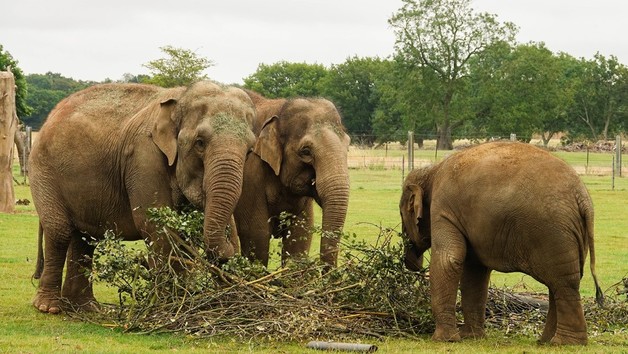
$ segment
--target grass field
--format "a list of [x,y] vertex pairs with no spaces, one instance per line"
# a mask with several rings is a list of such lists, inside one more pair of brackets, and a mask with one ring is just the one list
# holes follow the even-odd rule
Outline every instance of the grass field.
[[[245,352],[276,353],[314,352],[303,348],[305,343],[243,343],[227,338],[203,340],[177,335],[148,335],[128,334],[103,326],[73,321],[64,315],[55,316],[39,314],[30,304],[37,285],[31,279],[36,253],[37,217],[32,204],[28,206],[17,206],[14,214],[0,214],[0,352],[21,353],[145,353],[168,353],[172,352],[195,353],[222,353]],[[628,275],[628,178],[615,178],[615,189],[611,190],[611,176],[582,176],[594,200],[596,219],[596,240],[597,271],[603,290],[607,289]],[[529,334],[506,333],[494,329],[488,330],[488,339],[447,344],[430,342],[428,335],[417,339],[390,339],[379,341],[367,338],[364,342],[375,343],[383,353],[435,352],[460,353],[495,352],[518,353],[526,352],[557,353],[593,353],[628,352],[628,329],[618,328],[611,333],[590,333],[590,345],[582,348],[556,348],[535,345],[536,337]],[[398,206],[402,173],[401,169],[386,169],[374,167],[369,169],[350,169],[351,193],[349,210],[345,230],[373,243],[381,227],[398,228],[400,220]],[[491,280],[497,286],[522,286],[545,292],[546,288],[520,273],[507,274],[493,273]],[[582,283],[581,292],[584,297],[593,297],[593,283],[587,267]],[[112,302],[116,300],[115,290],[99,286],[95,294],[101,301]],[[16,199],[31,199],[28,186],[16,186]],[[571,153],[560,156],[568,161],[581,161],[586,158],[583,153]],[[278,257],[274,254],[275,266]],[[601,160],[602,156],[593,157]]]

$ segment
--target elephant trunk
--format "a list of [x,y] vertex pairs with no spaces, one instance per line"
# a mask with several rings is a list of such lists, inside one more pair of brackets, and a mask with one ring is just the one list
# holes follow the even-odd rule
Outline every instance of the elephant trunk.
[[320,249],[320,259],[330,267],[335,267],[337,263],[338,251],[338,245],[346,217],[348,207],[349,195],[349,179],[345,161],[343,164],[340,160],[334,167],[334,172],[327,174],[317,173],[317,178],[316,182],[318,196],[319,194],[322,210],[322,235]]
[[237,246],[239,244],[238,240],[230,240],[229,237],[237,237],[234,232],[229,232],[227,228],[242,190],[244,156],[229,154],[215,153],[214,156],[221,156],[206,162],[205,171],[211,171],[204,176],[203,186],[206,198],[205,203],[204,238],[207,254],[211,260],[224,261],[233,256],[240,251]]
[[407,241],[404,247],[405,254],[404,261],[406,268],[412,271],[421,271],[423,268],[423,252],[417,252],[416,247]]

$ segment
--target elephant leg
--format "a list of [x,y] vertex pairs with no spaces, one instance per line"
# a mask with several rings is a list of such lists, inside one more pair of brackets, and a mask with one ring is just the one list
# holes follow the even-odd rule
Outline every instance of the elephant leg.
[[269,220],[270,216],[263,191],[257,190],[252,190],[251,185],[245,184],[243,187],[243,192],[238,205],[233,215],[237,230],[242,256],[246,257],[251,261],[258,261],[265,266],[268,265],[270,242],[271,238],[273,221]]
[[554,336],[556,332],[557,319],[556,308],[556,303],[554,295],[552,291],[549,291],[549,307],[543,332],[538,342],[540,344],[549,343]]
[[285,266],[287,261],[292,258],[292,259],[299,258],[307,258],[311,246],[312,238],[312,234],[308,232],[292,232],[290,236],[284,237],[282,241],[282,266]]
[[230,233],[229,236],[229,241],[231,244],[236,253],[237,254],[241,254],[241,246],[240,241],[237,230],[237,227],[233,215],[230,219],[229,228]]
[[285,266],[287,261],[291,258],[307,258],[310,250],[312,239],[312,233],[311,231],[313,223],[312,212],[312,205],[309,205],[309,212],[301,213],[291,225],[289,228],[289,233],[282,238],[282,266]]
[[236,221],[241,250],[241,254],[246,257],[251,261],[258,261],[265,266],[269,266],[268,265],[271,235],[271,227],[268,221],[269,217],[265,215],[262,216],[258,216],[253,218],[236,217]]
[[90,311],[98,310],[98,305],[93,293],[92,285],[88,278],[88,273],[92,268],[92,260],[95,247],[83,238],[86,236],[78,232],[74,232],[71,239],[67,256],[66,275],[62,290],[62,296],[68,300],[72,306],[79,310]]
[[270,247],[270,234],[264,234],[255,232],[253,236],[249,237],[245,240],[241,240],[241,249],[242,255],[246,257],[251,261],[258,261],[265,266],[268,266]]
[[550,341],[551,344],[566,344],[587,345],[587,328],[578,287],[568,286],[557,288],[554,292],[556,319],[556,332],[554,336]]
[[461,279],[466,252],[466,244],[463,237],[455,227],[447,222],[434,222],[432,226],[432,249],[430,269],[431,304],[436,326],[432,339],[438,341],[460,341],[461,338],[456,326],[455,310],[458,285]]
[[[545,328],[540,339],[540,343],[561,344],[572,344],[587,345],[587,329],[579,289],[581,275],[578,254],[572,255],[571,261],[565,257],[571,255],[566,252],[549,259],[550,264],[545,263],[543,268],[534,269],[531,273],[537,279],[549,288],[549,309]],[[567,247],[561,243],[560,247]]]
[[53,224],[44,221],[44,234],[45,246],[44,255],[45,261],[38,288],[32,303],[40,312],[56,314],[61,313],[61,295],[62,275],[70,240],[71,231],[69,225],[63,225]]
[[476,339],[485,337],[484,327],[487,297],[488,297],[488,287],[490,276],[490,270],[478,262],[469,260],[469,255],[465,262],[461,282],[461,298],[464,321],[460,334],[462,338],[472,338]]

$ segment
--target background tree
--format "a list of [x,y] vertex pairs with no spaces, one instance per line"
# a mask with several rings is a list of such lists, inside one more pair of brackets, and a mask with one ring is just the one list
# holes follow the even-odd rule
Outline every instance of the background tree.
[[212,61],[206,58],[198,56],[196,53],[190,50],[171,46],[160,47],[160,49],[167,57],[151,61],[143,65],[150,71],[152,76],[148,81],[149,83],[164,87],[169,87],[186,86],[201,80],[207,79],[207,75],[202,72],[215,64]]
[[269,98],[285,98],[302,96],[307,97],[321,96],[321,80],[328,74],[328,70],[321,64],[291,63],[285,61],[281,61],[270,65],[264,64],[260,64],[255,72],[244,79],[244,87],[259,93]]
[[375,110],[379,103],[376,86],[379,78],[390,68],[390,64],[378,58],[363,58],[354,57],[346,59],[344,63],[332,66],[327,74],[322,80],[322,95],[334,102],[341,112],[343,117],[343,122],[353,140],[362,144],[370,145],[375,141],[375,137],[372,126],[372,121]]
[[28,85],[22,71],[18,65],[18,61],[13,58],[9,52],[4,50],[2,45],[0,43],[0,71],[6,71],[10,67],[14,77],[16,87],[15,96],[16,112],[19,118],[27,116],[31,113],[32,109],[26,101],[28,89]]
[[535,133],[543,134],[548,141],[552,135],[566,127],[559,123],[572,99],[572,91],[565,89],[567,83],[559,59],[541,43],[532,43],[510,47],[507,43],[501,42],[488,48],[470,62],[473,99],[476,109],[475,129],[489,136],[504,134],[515,133],[520,140],[529,141]]
[[560,53],[554,57],[556,68],[559,72],[557,84],[558,88],[556,104],[553,117],[548,117],[542,123],[542,128],[539,133],[545,147],[547,147],[550,141],[557,133],[564,132],[568,132],[570,128],[569,117],[569,110],[574,104],[576,86],[578,81],[573,76],[574,72],[573,68],[577,65],[577,60],[571,56],[565,53]]
[[432,117],[438,136],[438,149],[452,149],[452,129],[462,125],[465,117],[456,114],[452,110],[461,91],[465,89],[464,80],[468,73],[469,60],[497,41],[515,42],[516,26],[508,22],[500,25],[495,16],[487,13],[475,14],[470,6],[471,0],[403,0],[403,7],[388,20],[396,34],[396,53],[409,64],[422,68],[424,76],[429,76],[429,81],[438,86],[434,88],[439,96],[437,109]]
[[120,82],[129,83],[150,83],[151,78],[149,75],[141,74],[136,75],[129,73],[125,73],[120,81]]
[[580,66],[576,67],[574,76],[578,78],[575,91],[574,102],[569,112],[572,124],[569,133],[572,138],[581,135],[586,136],[594,141],[600,139],[607,140],[610,132],[619,132],[624,128],[628,113],[628,69],[613,56],[607,58],[598,53],[592,60],[581,59]]
[[405,144],[408,131],[413,131],[416,140],[421,148],[423,139],[434,138],[433,134],[434,130],[433,120],[430,119],[435,101],[430,97],[430,87],[425,82],[420,68],[408,65],[401,58],[397,57],[390,61],[386,62],[386,66],[378,80],[376,87],[376,93],[378,97],[378,105],[373,116],[373,129],[378,143],[384,143],[392,141],[398,141]]
[[69,95],[75,92],[95,84],[95,82],[89,81],[77,81],[71,78],[65,77],[58,73],[49,72],[45,74],[30,74],[26,76],[26,82],[28,83],[29,91],[27,98],[28,105],[33,108],[31,113],[23,118],[24,123],[31,126],[36,130],[40,128],[47,116],[57,103]]

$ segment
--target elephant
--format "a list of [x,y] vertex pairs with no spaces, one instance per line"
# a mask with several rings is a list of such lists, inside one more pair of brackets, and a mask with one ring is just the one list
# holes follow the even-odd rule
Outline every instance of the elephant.
[[[149,258],[149,267],[164,263],[173,248],[165,237],[155,232],[156,226],[147,217],[147,209],[154,207],[193,208],[204,211],[204,245],[207,256],[213,261],[222,261],[239,252],[239,241],[227,235],[227,225],[233,222],[232,214],[241,192],[245,157],[256,139],[252,131],[255,109],[251,99],[240,89],[218,85],[209,81],[200,81],[189,86],[165,89],[156,86],[139,84],[103,84],[84,89],[62,100],[50,113],[32,150],[29,163],[31,191],[40,220],[39,258],[35,278],[41,278],[33,304],[41,312],[54,314],[62,311],[62,297],[78,309],[97,310],[98,306],[90,283],[83,270],[90,269],[95,246],[91,239],[100,240],[106,230],[112,230],[126,240],[144,240],[155,256]],[[66,277],[62,287],[62,272],[67,258]],[[42,250],[42,231],[45,244],[45,256]]]
[[[576,173],[568,164],[544,150],[526,143],[510,142],[492,142],[474,146],[453,154],[434,165],[410,172],[404,181],[399,205],[402,223],[402,234],[405,240],[405,264],[411,271],[422,268],[423,253],[431,247],[430,278],[431,305],[436,327],[432,339],[439,341],[458,341],[464,338],[484,338],[484,325],[490,270],[504,272],[524,272],[549,288],[549,308],[544,330],[538,343],[567,344],[587,344],[587,330],[579,291],[586,255],[590,251],[590,268],[595,284],[597,302],[601,305],[603,298],[595,272],[593,204],[586,188]],[[464,323],[459,331],[456,327],[455,311],[457,290],[459,283]]]
[[[235,210],[234,216],[242,249],[242,254],[267,266],[269,257],[269,247],[271,236],[282,238],[282,265],[291,258],[307,256],[311,245],[313,221],[313,200],[322,208],[322,236],[320,248],[320,259],[328,270],[337,264],[339,238],[346,218],[349,196],[349,184],[347,154],[350,140],[341,121],[340,114],[332,102],[322,98],[269,99],[255,92],[246,90],[256,107],[257,114],[253,129],[256,136],[255,143],[245,162],[242,194]],[[296,218],[288,225],[282,225],[280,217],[283,212]]]

